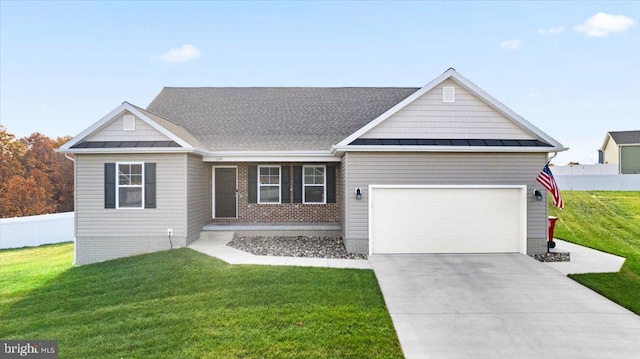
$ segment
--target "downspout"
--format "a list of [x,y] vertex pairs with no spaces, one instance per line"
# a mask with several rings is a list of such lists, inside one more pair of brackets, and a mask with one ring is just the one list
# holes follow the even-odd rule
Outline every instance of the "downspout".
[[72,264],[72,265],[76,266],[77,260],[76,261],[77,255],[76,235],[77,223],[77,218],[75,214],[77,196],[76,193],[76,177],[75,179],[76,173],[76,167],[75,169],[76,162],[74,158],[70,157],[68,153],[64,153],[65,158],[66,158],[74,163],[74,260]]

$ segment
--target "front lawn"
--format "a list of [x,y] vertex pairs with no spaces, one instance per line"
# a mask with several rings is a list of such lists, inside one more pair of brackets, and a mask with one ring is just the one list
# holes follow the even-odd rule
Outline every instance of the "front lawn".
[[72,267],[73,244],[63,244],[26,249],[0,251],[0,337],[6,339],[55,339],[59,341],[60,358],[403,358],[400,346],[373,271],[364,270],[258,266],[233,266],[188,249],[181,249],[156,253],[80,267]]
[[640,192],[602,191],[563,191],[562,195],[565,203],[565,208],[562,212],[551,206],[550,215],[559,217],[555,232],[555,237],[585,246],[621,256],[626,258],[625,264],[619,273],[584,274],[570,275],[571,278],[596,291],[640,315]]

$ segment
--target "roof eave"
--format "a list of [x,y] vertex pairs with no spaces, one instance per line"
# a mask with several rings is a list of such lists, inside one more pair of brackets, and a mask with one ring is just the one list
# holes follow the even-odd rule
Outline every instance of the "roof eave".
[[331,151],[208,151],[203,157],[203,162],[339,162],[340,158],[333,155]]
[[151,147],[145,147],[133,148],[127,147],[129,148],[84,148],[56,149],[55,152],[70,154],[144,154],[148,153],[152,154],[165,153],[191,153],[204,156],[207,152],[204,150],[190,147],[186,148],[178,148],[174,147],[170,148],[164,147],[159,147],[155,148]]
[[360,146],[349,145],[345,146],[334,146],[332,152],[336,155],[341,155],[346,152],[455,152],[478,153],[487,152],[506,153],[510,152],[515,153],[546,153],[567,151],[570,148],[562,147],[531,147],[491,146],[416,146],[374,145],[364,145]]

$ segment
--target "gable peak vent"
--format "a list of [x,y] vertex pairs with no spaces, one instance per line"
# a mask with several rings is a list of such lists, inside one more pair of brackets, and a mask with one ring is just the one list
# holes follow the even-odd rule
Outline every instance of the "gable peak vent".
[[443,89],[443,102],[446,103],[454,103],[455,101],[455,87],[453,86],[444,86]]
[[123,131],[135,131],[135,116],[133,115],[124,115],[123,118]]

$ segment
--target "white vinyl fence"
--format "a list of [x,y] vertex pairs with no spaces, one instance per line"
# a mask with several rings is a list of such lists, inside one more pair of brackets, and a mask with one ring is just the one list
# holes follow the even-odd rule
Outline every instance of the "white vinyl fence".
[[68,212],[64,213],[52,214],[34,216],[0,219],[0,249],[36,246],[44,244],[48,244],[72,241],[75,239],[74,232],[74,212]]
[[554,177],[558,185],[561,190],[574,190],[578,191],[587,190],[601,190],[624,191],[640,191],[640,174],[608,175],[556,175],[554,171]]

